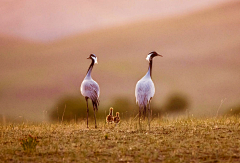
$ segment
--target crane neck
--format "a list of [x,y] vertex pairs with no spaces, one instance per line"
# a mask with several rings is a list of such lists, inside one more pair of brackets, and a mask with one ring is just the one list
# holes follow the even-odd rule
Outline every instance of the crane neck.
[[148,77],[152,78],[152,60],[149,61],[149,66],[148,71],[146,75]]
[[94,60],[92,58],[92,61],[90,65],[85,78],[91,78],[91,74],[94,64]]

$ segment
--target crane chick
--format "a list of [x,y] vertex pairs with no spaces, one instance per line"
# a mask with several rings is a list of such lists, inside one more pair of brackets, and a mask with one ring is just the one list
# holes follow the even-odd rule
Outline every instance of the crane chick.
[[119,112],[116,112],[116,116],[114,118],[114,123],[117,124],[120,122]]
[[113,108],[111,107],[109,111],[109,115],[107,115],[106,120],[107,123],[112,123],[114,119],[113,114]]

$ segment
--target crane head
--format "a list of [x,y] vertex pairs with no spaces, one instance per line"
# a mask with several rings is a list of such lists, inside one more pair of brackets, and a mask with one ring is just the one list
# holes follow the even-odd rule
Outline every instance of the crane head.
[[119,117],[119,112],[116,112],[116,116]]
[[92,59],[94,61],[94,65],[95,64],[99,63],[97,62],[97,58],[95,54],[90,54],[90,56],[86,59]]
[[159,56],[163,57],[163,56],[154,51],[153,51],[149,53],[146,59],[147,61],[151,61],[154,57]]

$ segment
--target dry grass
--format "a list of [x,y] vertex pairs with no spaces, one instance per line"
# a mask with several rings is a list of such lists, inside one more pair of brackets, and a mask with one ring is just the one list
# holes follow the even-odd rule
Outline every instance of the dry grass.
[[[1,125],[0,142],[0,159],[4,162],[161,162],[159,161],[168,162],[238,162],[240,158],[240,134],[239,117],[219,117],[221,118],[201,119],[184,119],[170,120],[165,118],[160,120],[154,119],[151,124],[151,131],[145,130],[139,131],[137,128],[137,120],[122,121],[119,126],[110,125],[106,125],[103,121],[98,123],[99,129],[93,129],[94,125],[90,123],[90,129],[86,129],[85,120],[78,124],[71,123],[69,124],[15,124]],[[36,138],[39,142],[36,149],[30,152],[24,151],[20,143],[21,139],[27,137],[29,134]],[[147,128],[147,121],[143,123],[143,128]]]

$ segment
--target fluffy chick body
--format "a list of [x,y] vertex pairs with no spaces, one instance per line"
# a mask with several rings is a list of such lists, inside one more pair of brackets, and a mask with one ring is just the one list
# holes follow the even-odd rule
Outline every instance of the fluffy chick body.
[[113,108],[111,107],[109,111],[109,115],[107,115],[106,120],[107,123],[113,123],[114,119],[113,114]]
[[118,124],[120,121],[119,112],[117,112],[116,115],[113,120],[114,122],[114,123]]

